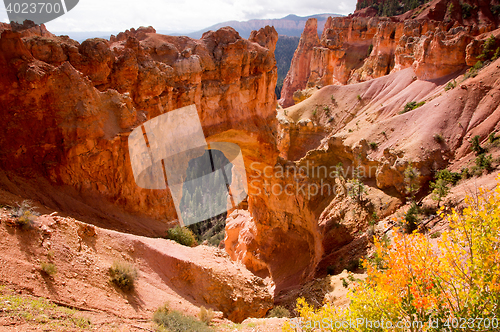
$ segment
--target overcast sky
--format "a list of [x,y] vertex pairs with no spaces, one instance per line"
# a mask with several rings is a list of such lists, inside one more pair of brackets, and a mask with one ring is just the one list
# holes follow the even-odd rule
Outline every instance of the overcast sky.
[[[144,0],[134,1],[112,0],[80,0],[77,6],[65,15],[45,24],[51,32],[66,31],[108,31],[112,32],[123,31],[132,27],[147,26],[151,25],[158,30],[163,30],[171,32],[190,32],[199,30],[217,23],[233,20],[243,21],[258,18],[280,18],[290,14],[295,14],[299,16],[306,16],[323,13],[334,13],[346,15],[353,12],[355,8],[356,0],[327,1],[323,0],[310,1],[302,0],[162,0]],[[1,3],[0,20],[8,23],[7,13]]]

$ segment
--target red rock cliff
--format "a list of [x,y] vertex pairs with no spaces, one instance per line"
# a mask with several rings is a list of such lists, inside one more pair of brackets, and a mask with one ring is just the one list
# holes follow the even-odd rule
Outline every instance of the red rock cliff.
[[456,1],[444,0],[435,0],[397,17],[369,17],[366,10],[344,18],[329,18],[325,24],[320,43],[317,43],[314,36],[304,33],[284,83],[280,104],[285,107],[293,105],[293,92],[315,86],[324,86],[334,84],[345,84],[365,81],[407,68],[413,67],[418,77],[424,79],[434,79],[448,75],[467,66],[467,47],[477,36],[495,29],[499,25],[498,17],[492,14],[488,3],[472,4],[470,14],[465,14],[462,4]]
[[145,190],[136,186],[132,173],[128,153],[127,138],[131,130],[147,120],[174,109],[196,103],[207,141],[222,140],[239,143],[245,155],[253,156],[258,152],[271,158],[275,154],[274,129],[276,100],[274,92],[277,77],[274,56],[277,33],[273,28],[267,27],[253,33],[248,40],[242,39],[234,29],[228,28],[207,32],[200,40],[156,34],[153,28],[132,29],[108,40],[95,38],[79,43],[66,37],[58,37],[45,33],[15,33],[5,25],[0,41],[0,113],[7,125],[0,135],[0,167],[3,171],[2,182],[4,186],[67,212],[80,213],[97,224],[135,233],[153,235],[165,228],[167,222],[175,220],[176,216],[168,190]]
[[319,40],[317,30],[317,19],[312,18],[307,21],[303,32],[299,41],[299,44],[292,59],[290,70],[285,79],[283,85],[282,96],[279,103],[285,107],[291,106],[293,103],[293,92],[304,88],[310,74],[310,68],[309,64],[313,55],[313,51],[315,47],[319,46]]
[[[276,101],[274,90],[277,76],[273,51],[278,36],[273,28],[267,27],[251,34],[249,40],[243,40],[231,27],[208,32],[200,40],[159,35],[151,28],[132,29],[108,40],[91,38],[80,44],[66,37],[28,36],[23,39],[19,33],[5,30],[0,41],[0,78],[3,88],[0,93],[1,115],[9,124],[0,136],[0,142],[4,147],[0,153],[1,183],[10,190],[38,200],[61,211],[82,214],[82,219],[108,228],[155,236],[162,235],[168,223],[175,221],[176,215],[168,190],[145,190],[137,187],[133,178],[128,154],[127,139],[131,130],[147,120],[174,109],[196,103],[207,142],[223,141],[238,143],[243,153],[248,179],[258,179],[257,183],[249,185],[248,214],[256,223],[258,256],[248,260],[240,259],[254,272],[263,277],[272,277],[278,289],[298,284],[310,276],[321,254],[316,222],[318,215],[291,200],[282,205],[282,197],[269,197],[264,170],[275,165],[278,155],[276,144]],[[291,264],[288,258],[292,249],[301,251],[300,257]],[[278,226],[288,222],[295,230],[289,232]],[[285,184],[288,179],[279,179]]]

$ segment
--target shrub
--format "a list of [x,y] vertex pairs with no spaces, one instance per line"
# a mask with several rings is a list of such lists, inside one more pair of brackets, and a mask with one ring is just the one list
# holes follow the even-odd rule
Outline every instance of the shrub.
[[23,215],[19,216],[16,220],[16,225],[21,228],[26,229],[31,228],[36,217],[31,211],[24,211]]
[[407,103],[404,108],[399,114],[403,114],[413,110],[424,105],[425,103],[425,101],[417,102],[413,101]]
[[348,273],[347,279],[352,282],[355,282],[360,280],[361,279],[354,278],[353,274],[352,273]]
[[378,147],[378,143],[376,142],[370,142],[369,145],[372,150],[376,150]]
[[342,285],[344,288],[348,288],[349,284],[345,278],[340,279],[342,280]]
[[356,258],[357,259],[353,259],[350,261],[349,262],[346,267],[346,270],[350,272],[354,272],[363,267],[360,260]]
[[495,133],[496,132],[491,132],[489,136],[488,137],[489,142],[492,143],[496,140]]
[[464,76],[464,79],[473,78],[477,76],[479,71],[482,67],[483,66],[483,62],[481,61],[477,61],[475,65],[468,70]]
[[220,245],[221,241],[223,241],[225,237],[225,232],[223,231],[214,235],[208,239],[208,244],[212,246],[217,247]]
[[[45,298],[28,295],[16,294],[15,290],[8,286],[1,285],[0,288],[0,309],[3,317],[17,320],[16,325],[23,325],[19,328],[11,327],[16,331],[65,331],[94,331],[98,330],[87,317],[82,317],[80,312],[61,304],[57,304]],[[10,329],[1,326],[0,330],[5,331]],[[7,325],[2,322],[2,326]],[[53,289],[54,293],[57,290]]]
[[420,173],[417,169],[413,167],[412,163],[410,162],[404,172],[404,180],[406,193],[409,195],[411,200],[414,200],[414,196],[416,192],[420,189],[419,179],[420,175]]
[[157,315],[161,315],[168,314],[170,311],[167,304],[164,304],[164,305],[158,308],[155,312],[153,318],[154,321],[155,319],[154,317]]
[[209,325],[212,320],[214,317],[214,313],[212,309],[208,309],[208,311],[205,307],[201,306],[200,309],[199,316],[198,316],[200,320],[208,325]]
[[438,208],[443,197],[445,197],[448,193],[450,189],[449,186],[449,182],[441,178],[436,180],[436,182],[431,182],[429,186],[433,189],[432,194],[432,199],[436,200],[438,203]]
[[346,182],[348,182],[348,196],[355,200],[359,203],[362,202],[362,198],[364,193],[366,193],[366,188],[364,184],[360,179],[356,177],[357,178],[350,179]]
[[[375,251],[371,257],[368,257],[366,261],[370,263],[364,263],[365,266],[369,264],[369,265],[376,266],[379,271],[385,270],[387,268],[385,264],[386,264],[384,257],[380,255],[380,252]],[[387,234],[383,233],[385,234],[380,238],[376,239],[375,244],[382,246],[386,251],[389,246],[391,241],[390,240]]]
[[371,54],[373,50],[373,44],[370,44],[369,48],[368,49],[367,56],[369,57]]
[[418,215],[419,211],[419,209],[416,203],[412,203],[408,211],[406,212],[405,217],[403,224],[403,229],[404,233],[409,234],[413,233],[418,227],[417,224],[419,221]]
[[327,105],[326,104],[323,108],[324,111],[327,116],[330,116],[330,107]]
[[114,262],[109,270],[110,277],[110,281],[114,284],[119,288],[125,291],[130,291],[134,289],[135,280],[137,279],[138,275],[136,268],[132,265],[128,263],[124,262]]
[[485,171],[490,172],[493,170],[491,163],[492,165],[492,156],[491,154],[487,156],[485,155],[487,154],[483,153],[478,156],[475,161],[476,166],[476,174],[478,173],[482,173],[483,170],[487,170]]
[[271,309],[268,313],[267,317],[288,318],[290,317],[290,313],[289,310],[282,306],[275,306],[275,307]]
[[491,7],[491,11],[494,15],[499,16],[500,16],[500,5],[492,5]]
[[213,330],[204,323],[192,317],[186,316],[181,313],[177,311],[170,311],[167,306],[162,306],[154,313],[153,318],[154,322],[158,325],[170,332],[209,332]]
[[379,219],[378,215],[376,211],[373,211],[371,218],[369,221],[369,225],[372,226],[376,225],[379,220]]
[[446,169],[442,170],[441,170],[436,173],[436,179],[442,179],[445,181],[454,185],[461,179],[462,179],[462,174],[460,173],[452,172]]
[[434,232],[436,233],[432,233],[430,236],[431,239],[435,239],[441,236],[441,233],[439,232]]
[[444,139],[442,135],[440,134],[435,134],[433,137],[436,142],[439,143],[443,143],[444,141]]
[[166,238],[174,241],[182,245],[188,246],[191,247],[196,245],[196,240],[194,235],[192,231],[189,229],[185,227],[175,226],[167,231],[167,235]]
[[480,137],[481,136],[477,135],[473,137],[470,142],[472,144],[471,149],[471,150],[475,152],[476,156],[478,156],[488,151],[480,145]]
[[[461,331],[458,327],[450,329],[451,321],[464,322],[497,321],[500,314],[500,236],[500,184],[492,194],[479,188],[477,197],[466,197],[464,210],[460,213],[455,209],[450,215],[445,217],[450,229],[442,233],[436,247],[426,235],[418,233],[407,235],[395,233],[392,247],[386,247],[377,241],[374,250],[383,262],[383,269],[366,260],[367,278],[352,289],[348,295],[350,302],[347,308],[343,309],[327,304],[316,310],[301,298],[297,300],[297,311],[304,322],[327,321],[366,321],[392,323],[392,327],[398,322],[408,327],[417,322],[428,322],[432,320],[433,327],[428,325],[417,329],[375,329],[364,324],[348,331]],[[482,325],[464,329],[464,331],[492,331],[490,322],[489,327]],[[285,322],[284,331],[294,331],[290,325]],[[332,327],[323,330],[337,331]]]
[[[495,38],[492,34],[485,42],[483,45],[483,49],[482,53],[476,58],[483,60],[490,60],[493,58],[496,46],[496,40]],[[476,65],[482,61],[478,61],[474,67],[476,67]],[[482,66],[482,62],[480,67],[475,69],[480,69]]]
[[473,6],[467,3],[462,2],[461,4],[462,10],[462,17],[465,19],[470,18],[472,14],[471,12],[473,8]]
[[488,137],[489,143],[492,144],[496,145],[500,140],[500,136],[496,136],[495,133],[496,132],[491,132],[489,136]]
[[484,65],[482,61],[477,61],[472,68],[476,70],[480,70],[483,66]]
[[[491,318],[499,315],[500,285],[497,277],[500,271],[500,239],[498,235],[500,228],[500,187],[497,188],[493,196],[481,190],[478,197],[473,198],[467,197],[465,201],[467,206],[462,215],[455,211],[448,218],[451,231],[443,232],[438,251],[430,250],[431,245],[425,235],[415,234],[408,236],[396,235],[394,247],[389,251],[382,253],[389,268],[386,272],[380,274],[373,268],[368,267],[369,280],[367,288],[354,295],[352,310],[360,309],[361,302],[375,310],[368,301],[361,300],[366,291],[375,291],[374,299],[383,300],[380,295],[391,301],[388,307],[381,309],[390,309],[385,312],[391,316],[394,312],[390,308],[402,308],[400,314],[408,320],[417,320],[428,321],[429,317],[439,320],[441,325],[451,317],[467,319],[472,317]],[[392,285],[388,287],[384,281],[389,281]],[[383,295],[379,291],[389,291]]]
[[357,98],[357,100],[360,101],[362,100],[362,98],[358,93]]
[[454,7],[453,3],[449,3],[448,7],[447,8],[448,13],[450,13],[450,14],[454,11]]
[[453,89],[457,86],[457,84],[456,80],[454,80],[449,82],[448,82],[445,87],[445,91],[447,91]]
[[39,214],[35,212],[32,204],[29,200],[25,200],[17,207],[15,207],[11,213],[11,216],[15,218],[15,225],[20,228],[27,229],[32,227],[35,220]]
[[386,234],[388,233],[384,233],[382,237],[380,238],[380,242],[386,247],[388,247],[390,245],[391,241],[388,235]]
[[498,48],[496,49],[494,54],[491,60],[493,61],[498,59],[500,56],[500,47],[496,47]]
[[463,179],[467,179],[471,177],[471,175],[468,168],[462,168],[461,173],[461,178]]
[[52,276],[56,274],[57,272],[57,268],[55,265],[55,264],[47,262],[41,262],[40,266],[43,273],[49,276]]
[[331,95],[331,100],[334,105],[336,103],[336,99],[335,99],[334,95]]
[[478,72],[476,69],[472,68],[468,69],[464,76],[464,79],[473,78],[477,76]]

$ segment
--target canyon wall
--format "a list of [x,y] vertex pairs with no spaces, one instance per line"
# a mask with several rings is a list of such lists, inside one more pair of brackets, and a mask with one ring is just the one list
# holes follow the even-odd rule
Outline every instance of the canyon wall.
[[[178,222],[169,190],[148,190],[137,187],[133,176],[128,148],[128,137],[132,130],[148,120],[180,107],[195,104],[207,142],[220,141],[238,143],[247,163],[258,160],[264,165],[273,164],[278,154],[276,147],[275,87],[277,78],[274,50],[278,36],[274,28],[268,27],[253,32],[248,40],[242,39],[235,30],[229,27],[205,33],[200,40],[160,35],[151,27],[128,30],[107,40],[96,38],[79,43],[65,36],[56,37],[42,27],[1,25],[0,52],[0,113],[6,124],[0,134],[0,187],[23,197],[36,200],[49,207],[109,229],[154,237],[164,236],[167,228]],[[231,319],[239,322],[250,316],[263,316],[271,306],[272,296],[263,280],[243,269],[242,286],[231,286],[231,277],[224,268],[224,262],[219,262],[217,270],[210,270],[199,261],[188,260],[189,268],[167,264],[175,256],[170,252],[161,258],[170,280],[179,280],[189,298],[221,310]],[[192,254],[197,250],[171,243],[178,250]],[[207,271],[210,277],[199,279],[200,271]],[[212,294],[202,291],[202,284],[213,290]],[[224,301],[215,300],[222,295]]]
[[[330,273],[339,273],[367,255],[374,234],[370,227],[375,218],[386,219],[384,228],[379,230],[381,236],[389,229],[398,225],[394,220],[401,220],[409,193],[404,173],[410,165],[416,170],[417,199],[429,194],[429,181],[433,180],[437,171],[447,168],[460,173],[464,168],[472,172],[477,163],[476,156],[471,150],[471,139],[478,134],[482,146],[487,146],[494,159],[500,156],[499,149],[488,144],[488,136],[500,133],[499,82],[500,76],[500,60],[496,60],[474,77],[467,78],[460,74],[444,79],[431,81],[418,79],[413,68],[407,68],[379,78],[356,84],[325,86],[300,103],[280,112],[281,141],[279,145],[282,156],[293,160],[279,159],[274,167],[267,169],[256,182],[263,181],[265,194],[258,197],[251,215],[236,210],[227,220],[226,249],[234,259],[238,259],[263,276],[268,272],[276,283],[275,296],[278,300],[299,282]],[[355,174],[359,173],[365,190],[358,201],[352,193]],[[405,105],[412,101],[424,102],[423,106],[408,112],[403,112]],[[445,90],[448,82],[457,82],[457,87]],[[499,169],[497,160],[492,166],[496,173]],[[306,140],[314,134],[321,136],[314,140]],[[391,215],[400,208],[399,213]]]
[[310,74],[310,68],[309,64],[311,61],[312,53],[315,47],[319,46],[319,41],[317,29],[317,19],[312,18],[307,21],[303,32],[299,41],[299,44],[294,54],[289,71],[284,81],[283,86],[288,88],[282,90],[280,103],[285,107],[291,106],[290,102],[293,100],[293,92],[304,88],[304,82],[306,82]]
[[[444,94],[445,74],[452,78],[477,59],[491,26],[459,25],[456,21],[442,22],[429,19],[432,11],[424,8],[428,17],[387,18],[360,16],[328,19],[320,39],[316,33],[317,22],[311,19],[307,24],[285,83],[281,104],[292,106],[294,91],[310,88],[311,96],[300,103],[279,112],[277,122],[275,97],[276,69],[273,52],[278,35],[270,26],[252,33],[246,41],[230,28],[207,32],[200,40],[159,35],[150,27],[129,30],[107,39],[90,39],[80,44],[66,37],[56,37],[36,29],[24,35],[4,27],[0,43],[0,98],[1,114],[9,124],[0,136],[0,184],[13,192],[20,193],[66,212],[79,212],[89,221],[105,227],[138,234],[158,236],[177,221],[169,190],[144,190],[136,186],[130,165],[126,140],[132,129],[157,116],[186,105],[196,104],[207,142],[236,142],[242,149],[248,181],[248,209],[237,209],[228,216],[225,243],[227,253],[258,276],[272,280],[276,295],[315,277],[324,266],[328,257],[342,269],[338,252],[343,250],[346,257],[362,256],[370,237],[366,232],[372,213],[382,218],[391,214],[405,202],[404,170],[411,163],[420,171],[419,181],[424,187],[436,171],[467,155],[471,135],[478,134],[484,139],[492,130],[498,130],[498,94],[494,93],[497,70],[461,84],[459,88]],[[366,206],[348,196],[349,182],[357,166],[365,171],[368,190]],[[412,101],[426,101],[424,107],[399,115],[405,104]],[[346,173],[340,176],[336,167],[341,164]],[[444,136],[441,143],[433,138],[438,134]],[[444,2],[434,1],[438,10]]]
[[103,226],[139,234],[156,235],[177,218],[168,190],[147,190],[137,187],[131,169],[127,144],[128,134],[138,125],[168,111],[191,104],[196,104],[207,141],[223,140],[239,144],[245,155],[253,156],[258,152],[271,159],[277,154],[274,140],[276,99],[274,92],[277,77],[274,56],[277,33],[269,27],[253,32],[249,40],[244,40],[231,27],[208,32],[200,40],[156,34],[153,28],[132,29],[108,40],[96,38],[79,43],[63,36],[57,37],[34,28],[20,32],[4,28],[0,41],[0,84],[0,113],[8,125],[0,135],[0,167],[4,172],[3,185],[65,211],[78,213]]
[[[461,4],[456,1],[442,0],[435,0],[405,14],[394,17],[380,17],[368,15],[365,11],[343,18],[329,18],[326,22],[319,44],[315,35],[304,31],[289,72],[284,82],[280,103],[284,108],[294,104],[293,97],[294,92],[316,86],[320,87],[335,84],[348,84],[362,82],[410,67],[414,68],[418,78],[430,80],[445,76],[467,67],[467,48],[477,37],[494,30],[498,25],[498,19],[485,4],[473,7],[471,15],[465,20]],[[451,11],[447,8],[457,8]]]
[[[137,187],[133,177],[127,143],[131,130],[160,114],[191,104],[196,105],[207,142],[231,142],[239,145],[243,154],[249,185],[248,211],[243,214],[255,221],[258,241],[255,245],[254,263],[246,266],[261,277],[270,277],[278,289],[299,284],[310,276],[322,253],[316,228],[320,210],[312,211],[307,198],[299,197],[300,205],[284,196],[273,197],[266,188],[265,170],[276,165],[278,159],[275,85],[277,77],[273,50],[278,37],[274,29],[269,27],[253,32],[248,40],[244,40],[231,27],[207,32],[200,40],[160,35],[150,27],[129,30],[107,40],[96,38],[79,43],[66,37],[38,34],[23,35],[7,28],[3,32],[0,41],[0,83],[5,87],[0,94],[1,114],[9,124],[0,136],[3,148],[0,154],[0,185],[10,191],[39,201],[46,205],[102,227],[149,236],[162,236],[167,228],[175,224],[177,218],[169,190],[148,190]],[[291,250],[301,249],[300,259],[292,263],[288,260]],[[279,177],[270,181],[284,186],[294,178]]]
[[[498,131],[498,112],[495,80],[499,77],[498,62],[487,67],[479,80],[461,76],[467,67],[476,63],[485,41],[492,34],[497,37],[496,20],[477,20],[487,9],[478,9],[476,20],[435,19],[446,1],[434,1],[414,11],[410,16],[385,18],[356,15],[344,18],[329,18],[320,40],[314,30],[316,21],[311,20],[307,23],[284,85],[280,102],[284,109],[278,111],[279,128],[278,147],[281,159],[262,175],[266,195],[257,196],[251,215],[237,211],[228,218],[226,249],[233,258],[243,261],[257,273],[270,274],[276,283],[275,295],[283,294],[297,283],[325,273],[329,266],[340,272],[352,261],[365,256],[371,237],[368,230],[374,215],[383,219],[404,205],[408,194],[404,179],[405,170],[411,165],[418,171],[419,195],[424,195],[436,171],[448,167],[472,167],[474,160],[470,153],[470,138],[477,133],[483,141],[491,132]],[[358,202],[349,194],[355,169],[360,169],[367,192],[363,202]],[[408,102],[423,102],[424,106],[407,114],[403,110]],[[445,93],[445,86],[449,82],[458,89]]]

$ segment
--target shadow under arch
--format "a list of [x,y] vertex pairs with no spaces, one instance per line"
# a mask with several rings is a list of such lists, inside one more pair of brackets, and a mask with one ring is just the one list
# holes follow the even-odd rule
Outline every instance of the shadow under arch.
[[[211,245],[218,246],[224,239],[225,222],[227,216],[228,210],[235,207],[235,199],[233,195],[240,197],[246,196],[245,188],[237,185],[232,187],[233,180],[238,181],[237,176],[233,176],[233,170],[234,166],[228,158],[234,157],[230,151],[226,152],[213,148],[206,148],[201,156],[192,158],[188,163],[185,176],[185,180],[182,189],[182,196],[179,207],[184,224],[194,233],[200,243],[206,241]],[[243,192],[232,192],[239,189]],[[217,147],[217,142],[213,144]]]

